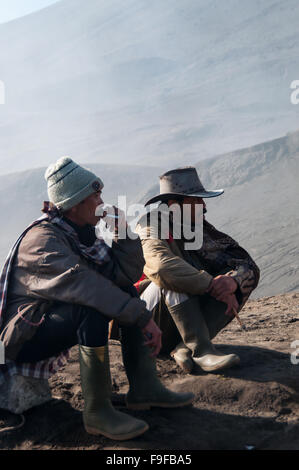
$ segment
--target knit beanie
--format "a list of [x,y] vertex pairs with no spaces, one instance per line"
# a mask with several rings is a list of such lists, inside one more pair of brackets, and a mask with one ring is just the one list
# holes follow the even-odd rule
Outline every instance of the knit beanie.
[[77,164],[69,157],[61,157],[56,163],[49,166],[45,173],[45,178],[47,182],[47,186],[49,199],[58,209],[65,211],[78,204],[93,193],[102,189],[104,185],[100,178],[87,169]]

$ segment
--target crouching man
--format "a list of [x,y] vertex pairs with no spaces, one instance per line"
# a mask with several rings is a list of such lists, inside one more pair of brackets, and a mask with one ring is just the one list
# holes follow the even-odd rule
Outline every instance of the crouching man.
[[156,375],[155,358],[161,347],[161,332],[151,317],[151,313],[146,307],[145,302],[139,299],[133,284],[140,278],[144,264],[141,241],[128,236],[124,239],[118,239],[116,226],[114,240],[111,247],[95,235],[95,227],[101,217],[96,215],[96,208],[102,204],[101,192],[104,184],[95,174],[77,164],[70,158],[64,157],[48,168],[45,175],[50,203],[45,203],[44,215],[23,232],[14,246],[5,264],[1,278],[0,340],[4,343],[6,358],[18,371],[31,370],[34,377],[42,376],[44,370],[54,370],[57,359],[73,346],[79,343],[81,381],[85,405],[83,415],[84,427],[89,434],[101,434],[111,439],[122,440],[133,438],[145,432],[148,428],[147,423],[114,409],[111,402],[111,390],[108,348],[108,327],[110,319],[117,319],[121,327],[122,350],[124,363],[130,386],[126,399],[127,407],[133,409],[148,409],[153,406],[174,407],[190,404],[194,397],[191,393],[174,393],[163,386]]
[[[196,363],[203,371],[216,371],[236,365],[241,361],[236,354],[223,354],[214,347],[212,340],[234,317],[242,308],[259,281],[259,270],[249,254],[227,235],[217,230],[205,219],[206,205],[204,199],[221,195],[223,190],[206,191],[203,186],[194,167],[188,167],[169,171],[160,177],[160,194],[150,199],[145,205],[149,205],[158,201],[162,202],[158,208],[152,210],[140,219],[136,229],[142,241],[143,252],[146,263],[143,276],[137,284],[141,298],[145,300],[163,334],[163,348],[161,352],[170,353],[182,369],[189,374]],[[188,224],[187,233],[196,233],[197,228],[202,231],[202,243],[198,247],[185,237],[185,229]],[[187,224],[184,214],[188,207],[190,216]],[[199,206],[202,206],[201,219],[196,218]],[[175,213],[179,214],[180,218],[175,220]],[[180,210],[174,212],[174,206]]]

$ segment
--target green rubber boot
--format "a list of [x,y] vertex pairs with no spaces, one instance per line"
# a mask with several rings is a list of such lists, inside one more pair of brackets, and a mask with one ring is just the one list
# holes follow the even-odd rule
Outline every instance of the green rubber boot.
[[200,308],[198,299],[194,296],[183,302],[174,306],[168,306],[168,309],[180,333],[186,347],[191,351],[193,361],[202,368],[201,369],[208,372],[221,370],[239,364],[240,360],[236,354],[232,354],[224,355],[216,349],[212,343],[211,343],[209,331]]
[[131,327],[121,327],[121,335],[123,360],[130,387],[126,399],[127,407],[130,409],[148,410],[152,407],[174,408],[189,405],[193,402],[195,396],[191,393],[176,393],[166,388],[160,381],[157,375],[155,358],[150,357],[150,350],[148,346],[144,345],[145,339],[139,327],[131,326]]
[[108,346],[98,347],[93,348],[79,345],[80,367],[82,390],[85,404],[83,414],[83,419],[85,430],[90,434],[97,435],[101,435],[114,440],[126,440],[131,439],[140,435],[147,431],[149,427],[147,423],[114,409],[111,402],[111,383]]

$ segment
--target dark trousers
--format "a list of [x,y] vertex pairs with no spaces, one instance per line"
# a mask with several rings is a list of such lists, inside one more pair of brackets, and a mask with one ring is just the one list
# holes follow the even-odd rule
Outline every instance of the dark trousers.
[[44,322],[38,328],[34,336],[28,341],[23,346],[17,357],[16,362],[36,362],[57,355],[61,352],[78,344],[91,347],[98,347],[106,345],[108,340],[108,332],[109,318],[103,315],[98,311],[88,307],[64,303],[56,303],[50,312],[46,314]]

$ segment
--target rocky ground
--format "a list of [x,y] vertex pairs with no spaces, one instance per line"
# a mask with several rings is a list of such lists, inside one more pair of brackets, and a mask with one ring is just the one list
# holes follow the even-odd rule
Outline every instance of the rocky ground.
[[[189,390],[195,393],[196,399],[192,407],[174,410],[158,409],[131,413],[149,422],[150,428],[143,436],[126,442],[114,442],[106,438],[88,435],[83,428],[81,414],[83,403],[80,383],[77,347],[73,348],[71,361],[49,380],[55,400],[25,412],[26,423],[20,430],[0,434],[0,449],[20,450],[37,449],[41,450],[58,449],[64,450],[77,449],[106,450],[131,449],[171,449],[188,450],[205,449],[209,450],[258,448],[267,449],[299,450],[299,293],[291,293],[247,302],[248,303],[240,315],[248,331],[242,331],[236,319],[216,338],[215,342],[222,351],[237,353],[241,359],[241,365],[220,374],[205,373],[197,371],[192,375],[184,375],[170,358],[158,358],[158,372],[164,383],[175,390]],[[120,344],[111,340],[110,355],[114,389],[113,399],[116,407],[124,410],[124,396],[128,387],[121,357]],[[17,424],[20,418],[0,409],[0,428]],[[297,347],[292,343],[297,340]]]

